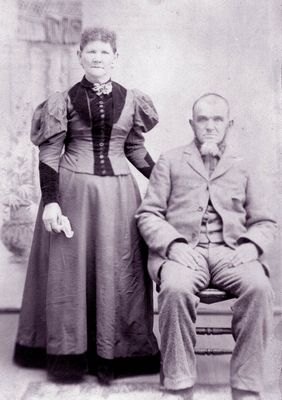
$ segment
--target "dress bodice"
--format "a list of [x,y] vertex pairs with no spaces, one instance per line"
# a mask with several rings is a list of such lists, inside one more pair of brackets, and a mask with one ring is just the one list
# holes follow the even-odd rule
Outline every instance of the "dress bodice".
[[143,93],[135,89],[127,90],[116,82],[112,82],[113,89],[111,94],[99,96],[92,91],[90,82],[84,79],[63,93],[56,93],[38,107],[35,111],[32,126],[31,139],[40,149],[40,161],[47,164],[53,169],[58,171],[59,166],[78,172],[102,175],[117,175],[130,173],[126,158],[145,175],[145,168],[152,169],[153,164],[144,146],[144,133],[152,129],[158,121],[157,113],[151,99]]
[[[108,156],[113,122],[113,102],[112,93],[99,95],[93,91],[90,83],[84,78],[82,81],[86,103],[82,103],[82,107],[77,107],[80,112],[77,111],[75,98],[70,98],[67,115],[68,123],[67,136],[65,142],[65,152],[62,160],[66,166],[67,162],[72,165],[73,156],[76,160],[88,159],[92,166],[94,162],[94,170],[96,175],[115,175]],[[126,138],[124,136],[124,140],[120,147],[120,151],[124,154],[124,142]]]

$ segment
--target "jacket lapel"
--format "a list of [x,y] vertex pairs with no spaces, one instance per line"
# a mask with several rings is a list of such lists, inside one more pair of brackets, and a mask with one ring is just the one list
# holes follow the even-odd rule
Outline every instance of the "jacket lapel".
[[194,141],[185,148],[184,153],[187,159],[188,164],[200,175],[207,180],[212,180],[217,178],[222,175],[226,172],[233,166],[234,162],[238,157],[237,152],[233,150],[233,146],[229,146],[227,145],[225,150],[210,178],[204,164],[200,153]]
[[193,142],[191,143],[185,148],[184,153],[186,157],[188,163],[197,173],[201,175],[204,179],[209,180],[209,178],[208,173],[206,169],[199,151],[193,140]]
[[226,172],[233,166],[234,162],[238,157],[236,153],[235,154],[232,147],[227,145],[225,150],[216,167],[212,174],[211,173],[210,180],[211,180],[215,179],[222,175]]

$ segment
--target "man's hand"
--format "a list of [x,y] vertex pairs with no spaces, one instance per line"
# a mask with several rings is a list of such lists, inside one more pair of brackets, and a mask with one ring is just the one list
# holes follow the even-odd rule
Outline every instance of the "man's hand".
[[254,243],[248,242],[249,243],[244,243],[238,246],[238,247],[234,252],[229,260],[230,264],[230,267],[237,267],[241,264],[256,260],[257,260],[259,255],[259,251],[257,247]]
[[175,242],[170,245],[170,246],[168,254],[168,258],[173,261],[175,261],[186,266],[187,267],[191,269],[196,270],[198,269],[200,265],[204,265],[205,263],[202,255],[196,252],[189,244],[179,242]]
[[57,233],[61,232],[61,227],[62,223],[61,219],[62,213],[61,209],[58,203],[54,202],[53,202],[46,205],[45,205],[43,213],[42,218],[45,228],[48,232],[52,232],[52,231]]

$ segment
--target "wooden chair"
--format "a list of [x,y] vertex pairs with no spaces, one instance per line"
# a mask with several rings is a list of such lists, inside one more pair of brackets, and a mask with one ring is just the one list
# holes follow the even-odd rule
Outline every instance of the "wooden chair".
[[[231,295],[224,291],[219,290],[214,288],[207,288],[198,294],[201,303],[208,304],[212,304],[232,299],[235,297]],[[196,331],[198,335],[221,335],[232,334],[231,327],[196,327]],[[206,348],[208,349],[196,348],[196,354],[201,355],[219,355],[232,354],[232,350],[220,349],[214,349]]]

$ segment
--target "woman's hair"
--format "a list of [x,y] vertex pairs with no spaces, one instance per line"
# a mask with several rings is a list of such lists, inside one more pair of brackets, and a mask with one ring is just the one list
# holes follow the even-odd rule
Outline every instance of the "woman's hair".
[[99,40],[110,44],[112,48],[114,53],[117,51],[116,40],[116,34],[115,32],[102,27],[97,27],[93,28],[88,28],[83,31],[81,36],[80,45],[80,50],[82,51],[87,44],[92,41]]

